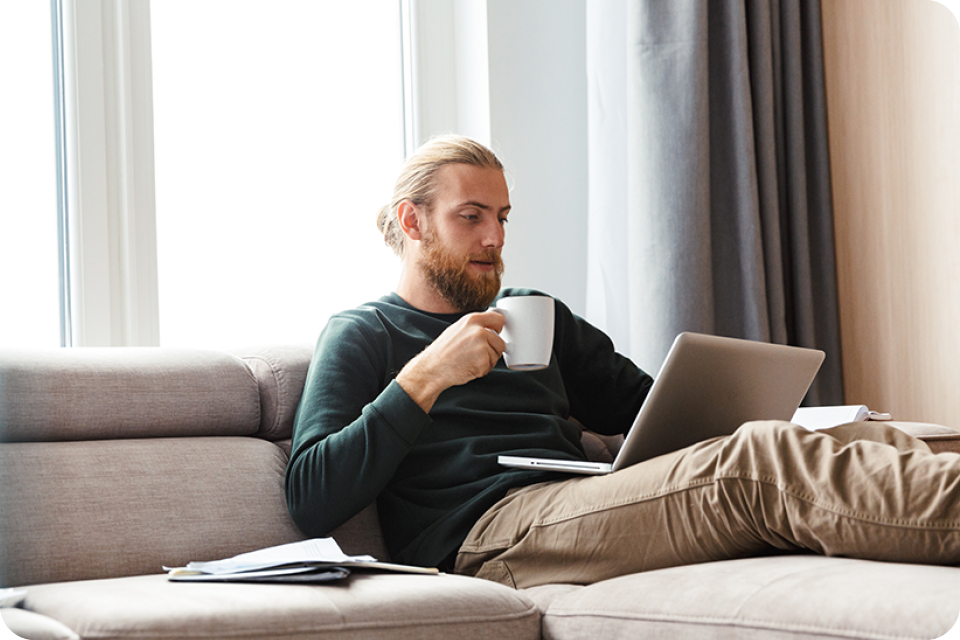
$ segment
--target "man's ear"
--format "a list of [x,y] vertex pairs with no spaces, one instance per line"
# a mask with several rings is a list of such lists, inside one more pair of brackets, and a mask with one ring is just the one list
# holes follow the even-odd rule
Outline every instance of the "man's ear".
[[406,236],[412,240],[422,240],[422,231],[421,226],[423,211],[422,207],[415,204],[409,200],[402,201],[398,208],[398,221],[402,230]]

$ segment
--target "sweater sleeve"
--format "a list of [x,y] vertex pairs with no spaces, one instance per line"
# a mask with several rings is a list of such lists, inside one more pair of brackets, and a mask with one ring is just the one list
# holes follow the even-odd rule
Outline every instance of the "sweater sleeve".
[[653,382],[653,378],[639,368],[628,358],[615,351],[613,343],[605,333],[571,312],[562,302],[556,301],[556,321],[555,350],[569,399],[571,415],[591,431],[607,435],[621,434],[629,430]]
[[372,328],[352,316],[334,316],[327,325],[319,338],[295,421],[291,454],[286,475],[286,493],[289,510],[295,522],[306,535],[317,537],[327,536],[334,529],[373,502],[390,481],[395,471],[430,418],[405,392],[393,378],[396,372],[389,370],[386,341],[377,339]]

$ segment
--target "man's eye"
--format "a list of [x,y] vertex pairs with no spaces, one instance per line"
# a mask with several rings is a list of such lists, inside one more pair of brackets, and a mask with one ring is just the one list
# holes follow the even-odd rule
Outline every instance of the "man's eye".
[[500,218],[499,221],[501,225],[502,226],[507,224],[508,223],[508,219],[506,218]]

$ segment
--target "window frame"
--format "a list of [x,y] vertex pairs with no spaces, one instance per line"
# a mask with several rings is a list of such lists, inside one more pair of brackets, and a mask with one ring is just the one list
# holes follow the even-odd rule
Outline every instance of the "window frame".
[[61,153],[61,216],[65,228],[61,234],[64,344],[74,346],[157,346],[159,337],[154,184],[150,16],[149,2],[128,2],[124,0],[55,0],[60,18],[62,42]]

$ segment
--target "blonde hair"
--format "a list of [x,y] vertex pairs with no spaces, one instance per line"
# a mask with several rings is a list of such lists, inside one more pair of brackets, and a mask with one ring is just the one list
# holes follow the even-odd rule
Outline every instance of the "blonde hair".
[[435,195],[436,174],[444,165],[458,163],[484,168],[491,168],[504,171],[503,164],[492,151],[483,145],[463,136],[453,135],[444,135],[432,138],[418,149],[405,163],[396,182],[390,203],[381,209],[377,217],[377,225],[384,237],[385,243],[401,258],[404,253],[404,235],[398,221],[397,212],[401,203],[408,200],[417,205],[432,206]]

